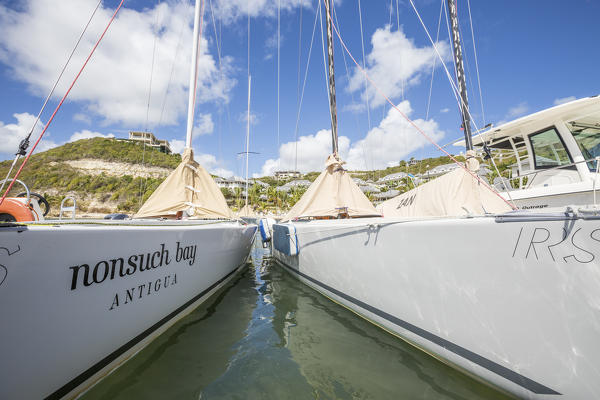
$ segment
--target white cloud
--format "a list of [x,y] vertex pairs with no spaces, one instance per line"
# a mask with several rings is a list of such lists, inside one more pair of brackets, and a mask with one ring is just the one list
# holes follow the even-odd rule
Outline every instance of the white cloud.
[[73,116],[73,120],[75,121],[82,122],[86,124],[90,125],[92,122],[91,118],[86,114],[82,113],[75,113]]
[[448,108],[444,108],[440,110],[440,113],[447,113],[451,110]]
[[174,139],[169,142],[170,147],[172,152],[175,153],[179,153],[181,154],[185,148],[185,142],[184,140],[180,140]]
[[[380,122],[379,126],[373,128],[367,133],[366,137],[352,144],[348,155],[346,168],[353,170],[378,169],[397,165],[400,159],[416,150],[430,144],[397,110],[391,108],[388,112],[386,117]],[[444,133],[434,120],[413,119],[414,124],[431,137],[435,142],[443,138]],[[409,101],[403,101],[397,106],[406,116],[410,116],[412,110]]]
[[553,103],[555,105],[559,105],[570,102],[576,100],[576,97],[574,96],[567,96],[569,97],[559,98],[555,99]]
[[[162,117],[162,124],[174,124],[186,111],[192,29],[193,10],[191,5],[181,2],[167,2],[139,11],[124,8],[119,13],[70,95],[69,100],[83,103],[88,112],[102,117],[106,123],[145,124],[146,110],[155,33],[157,32],[149,126],[156,126]],[[97,2],[96,0],[66,0],[57,2],[52,0],[30,0],[16,10],[0,4],[0,60],[8,66],[15,78],[26,83],[31,92],[41,97],[47,94],[65,60]],[[231,57],[223,57],[223,74],[220,73],[214,58],[208,53],[208,42],[203,38],[199,60],[198,102],[227,101],[235,81],[232,77]],[[55,93],[55,97],[61,97],[79,69],[111,16],[113,9],[101,6],[80,45]],[[168,93],[163,114],[162,107],[168,86]],[[173,75],[169,85],[172,65]]]
[[[418,47],[401,31],[391,31],[389,25],[376,30],[371,39],[372,50],[366,57],[366,71],[377,87],[385,93],[389,98],[397,98],[409,87],[418,84],[422,76],[430,72],[433,61],[437,56],[433,47]],[[368,96],[371,108],[384,104],[385,100],[370,86],[365,93],[365,80],[363,72],[356,67],[350,79],[348,88],[349,92],[362,91],[361,97],[364,102]],[[436,46],[444,59],[449,59],[450,54],[448,42],[437,42]]]
[[212,114],[200,114],[197,119],[197,123],[194,127],[193,132],[193,137],[195,137],[212,133],[214,129],[214,124],[212,120]]
[[529,106],[526,102],[522,102],[517,105],[513,107],[509,108],[506,118],[512,118],[520,116],[524,114],[529,110]]
[[[250,125],[256,125],[260,120],[259,116],[257,114],[250,112],[250,117],[249,115],[250,121]],[[246,123],[248,120],[248,115],[247,111],[239,114],[239,120],[242,122]]]
[[84,130],[75,133],[70,137],[69,142],[72,142],[83,139],[88,139],[97,137],[110,138],[115,138],[114,134],[111,133],[107,134],[103,134],[98,132],[94,132],[88,130]]
[[[8,155],[14,155],[17,151],[20,143],[28,134],[36,119],[36,117],[28,113],[16,113],[12,115],[16,119],[16,123],[5,124],[3,121],[0,121],[0,154],[5,156]],[[58,144],[48,139],[42,139],[38,146],[36,148],[36,153],[58,146]],[[42,121],[39,121],[34,130],[30,140],[30,145],[27,151],[30,151],[35,141],[41,132],[44,125]],[[49,135],[47,132],[46,137]]]
[[[201,165],[212,174],[223,177],[230,177],[234,175],[234,173],[224,167],[222,161],[217,160],[215,156],[211,154],[201,153],[195,150],[194,151],[194,160]],[[169,142],[171,149],[173,153],[182,153],[185,148],[185,141],[181,140],[174,139]]]
[[[242,17],[250,15],[250,17],[277,17],[277,2],[270,0],[216,0],[213,5],[215,13],[226,23],[230,23]],[[280,0],[280,6],[282,11],[288,11],[300,6],[305,7],[311,7],[311,0]]]
[[194,157],[195,161],[201,165],[211,173],[223,177],[230,177],[234,175],[232,171],[225,169],[220,161],[218,161],[214,155],[210,154],[200,153],[194,152]]
[[[331,153],[331,130],[322,129],[313,135],[301,136],[297,142],[290,142],[282,144],[279,149],[279,159],[268,159],[262,167],[260,176],[272,175],[276,170],[294,170],[296,167],[296,144],[297,146],[297,162],[298,170],[302,172],[319,171],[324,169],[326,159]],[[344,160],[349,151],[350,139],[345,136],[340,136],[338,140],[339,153]]]
[[[343,136],[339,137],[340,157],[347,162],[345,167],[350,170],[361,170],[387,167],[397,165],[399,160],[412,152],[429,144],[427,140],[395,109],[390,109],[385,117],[378,126],[371,129],[363,139],[351,144],[349,138]],[[326,158],[331,152],[331,130],[320,130],[314,135],[303,136],[296,142],[289,142],[280,146],[278,159],[268,159],[263,165],[260,174],[254,174],[255,177],[272,175],[276,170],[295,170],[296,143],[298,147],[298,170],[302,172],[317,171],[323,170]],[[435,141],[441,140],[445,135],[435,120],[412,119],[415,124]],[[407,117],[411,115],[412,111],[409,101],[404,101],[397,106]]]

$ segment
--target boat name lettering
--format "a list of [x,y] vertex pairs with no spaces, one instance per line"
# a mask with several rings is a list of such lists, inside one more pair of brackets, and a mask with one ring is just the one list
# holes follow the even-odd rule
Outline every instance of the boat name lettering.
[[96,264],[83,264],[67,267],[72,271],[70,291],[74,291],[81,284],[86,287],[96,284],[100,284],[108,279],[111,280],[135,274],[138,271],[145,271],[169,265],[172,261],[172,255],[175,254],[175,262],[179,263],[183,261],[187,262],[190,266],[195,264],[197,245],[192,245],[184,246],[178,241],[176,245],[175,251],[169,251],[164,243],[160,245],[160,249],[152,252],[131,255],[125,258],[119,257],[112,259],[98,261]]
[[397,209],[408,206],[412,205],[415,199],[416,195],[417,194],[413,194],[412,196],[402,199],[397,206]]
[[[538,227],[528,228],[522,227],[519,232],[513,251],[512,256],[527,259],[543,260],[566,263],[573,262],[584,264],[590,263],[595,260],[596,254],[600,248],[600,229],[595,229],[590,231],[582,228],[570,229],[562,228],[559,234],[556,230],[552,232],[546,227]],[[593,248],[588,245],[594,242],[599,246]]]
[[132,303],[136,299],[141,299],[159,291],[164,288],[177,284],[177,278],[176,274],[165,276],[154,281],[145,282],[137,286],[130,289],[126,289],[125,292],[119,293],[115,293],[113,300],[109,309],[110,310],[117,308],[121,305]]

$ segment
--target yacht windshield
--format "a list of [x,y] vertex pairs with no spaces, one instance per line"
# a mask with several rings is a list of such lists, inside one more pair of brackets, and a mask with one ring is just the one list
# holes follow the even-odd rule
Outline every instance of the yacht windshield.
[[[567,123],[567,125],[574,137],[582,153],[583,157],[587,160],[593,159],[600,156],[600,113],[596,113],[596,114],[579,119]],[[597,166],[595,160],[587,162],[588,166],[591,171],[596,171]]]
[[570,164],[572,161],[567,150],[554,127],[553,127],[529,136],[534,155],[535,168],[540,169],[556,167]]

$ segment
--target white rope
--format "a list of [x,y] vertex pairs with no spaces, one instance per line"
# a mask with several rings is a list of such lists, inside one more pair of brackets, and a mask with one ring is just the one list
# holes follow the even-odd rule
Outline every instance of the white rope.
[[192,170],[197,173],[198,173],[198,169],[192,165],[190,164],[185,164],[185,168],[186,167]]
[[197,189],[189,185],[186,185],[185,188],[192,191],[192,192],[196,193],[200,193],[203,192],[199,189]]
[[184,204],[192,208],[202,208],[205,207],[201,204],[194,203],[190,202],[185,202]]

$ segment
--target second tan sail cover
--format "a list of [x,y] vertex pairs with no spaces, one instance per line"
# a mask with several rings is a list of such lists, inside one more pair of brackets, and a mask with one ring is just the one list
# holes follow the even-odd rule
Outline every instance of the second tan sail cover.
[[333,154],[328,157],[326,164],[326,168],[310,186],[301,198],[283,218],[282,221],[289,221],[297,218],[316,217],[335,217],[345,214],[351,217],[366,216],[379,216],[380,214],[347,173],[342,167],[342,162]]
[[194,161],[192,149],[187,148],[184,152],[181,163],[160,185],[134,216],[134,218],[173,217],[180,211],[185,211],[190,218],[220,218],[231,219],[233,216],[221,191],[211,176],[201,165]]
[[[511,207],[497,194],[480,182],[471,174],[461,167],[433,180],[378,205],[377,210],[381,212],[384,217],[433,217],[479,215],[490,213],[494,214],[510,211]],[[479,169],[479,162],[474,158],[468,158],[466,165],[473,173]]]

